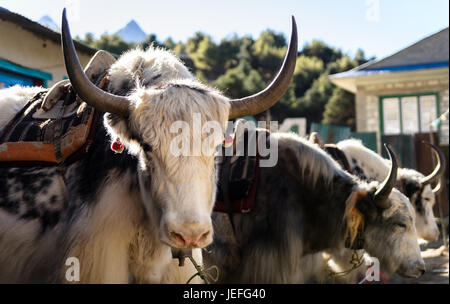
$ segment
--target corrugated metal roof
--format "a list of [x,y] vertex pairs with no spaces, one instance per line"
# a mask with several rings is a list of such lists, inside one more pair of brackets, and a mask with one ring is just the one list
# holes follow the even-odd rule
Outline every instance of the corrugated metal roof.
[[[43,38],[52,40],[60,45],[61,39],[60,34],[46,27],[19,14],[12,12],[7,9],[0,7],[0,19],[14,23],[31,32]],[[79,42],[74,40],[74,44],[77,50],[93,55],[97,50],[97,49],[91,47]]]
[[426,66],[431,64],[442,63],[449,63],[449,29],[448,27],[417,42],[389,56],[377,61],[373,61],[368,64],[359,67],[358,70],[374,70],[389,69],[394,67],[411,66],[417,66],[422,65]]
[[363,75],[369,75],[384,74],[402,71],[408,71],[424,69],[443,68],[449,66],[449,29],[448,27],[417,42],[389,56],[379,60],[375,60],[368,62],[353,69],[345,72],[334,74],[329,76],[331,79],[362,76]]

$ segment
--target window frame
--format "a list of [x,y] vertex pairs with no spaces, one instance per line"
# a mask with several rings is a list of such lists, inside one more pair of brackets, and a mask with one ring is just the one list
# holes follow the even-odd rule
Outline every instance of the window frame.
[[[403,97],[417,97],[418,132],[418,133],[422,133],[421,118],[421,110],[420,97],[424,96],[428,96],[432,95],[435,96],[436,108],[436,119],[440,117],[441,113],[440,112],[440,93],[433,91],[431,92],[412,93],[406,94],[382,95],[378,95],[379,111],[379,129],[380,135],[385,135],[384,130],[384,123],[383,100],[389,98],[398,98],[399,107],[400,131],[399,135],[406,135],[403,131],[403,124],[402,101]],[[441,125],[438,125],[437,131],[440,138],[441,134]]]

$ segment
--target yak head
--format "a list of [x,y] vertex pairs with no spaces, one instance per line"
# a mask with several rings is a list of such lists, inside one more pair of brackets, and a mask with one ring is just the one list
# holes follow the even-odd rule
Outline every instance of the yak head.
[[[416,226],[419,237],[429,241],[433,241],[439,238],[439,230],[436,223],[433,208],[436,201],[435,197],[438,193],[440,191],[441,185],[440,179],[445,170],[446,164],[445,156],[442,150],[431,143],[423,142],[432,148],[436,156],[437,164],[433,172],[426,176],[415,170],[411,169],[399,169],[399,179],[404,193],[410,200],[415,209],[416,215]],[[430,185],[435,182],[437,182],[437,186],[433,189]]]
[[364,241],[364,249],[373,257],[378,258],[383,269],[389,273],[397,272],[399,274],[406,277],[420,277],[425,271],[425,265],[421,255],[420,249],[417,238],[417,233],[415,223],[415,213],[414,209],[406,196],[396,189],[394,187],[396,183],[398,166],[395,154],[388,145],[386,145],[391,161],[391,166],[389,174],[381,184],[374,182],[366,185],[365,194],[356,200],[355,207],[363,217],[364,221],[363,237]]
[[288,49],[281,69],[271,84],[265,89],[257,94],[239,99],[230,100],[217,91],[199,82],[176,57],[167,51],[151,48],[145,52],[137,50],[124,54],[109,70],[109,85],[106,91],[100,89],[91,83],[82,70],[75,50],[64,10],[62,24],[62,45],[67,72],[72,86],[81,99],[99,110],[105,112],[105,122],[112,137],[119,136],[128,151],[133,150],[139,161],[138,174],[141,197],[150,221],[155,225],[160,240],[171,247],[180,248],[202,248],[211,243],[213,234],[211,214],[215,199],[216,185],[216,175],[214,163],[214,152],[217,146],[223,144],[224,128],[228,120],[249,115],[254,115],[267,109],[277,102],[287,89],[295,68],[297,53],[297,32],[294,18],[292,18],[292,33]]

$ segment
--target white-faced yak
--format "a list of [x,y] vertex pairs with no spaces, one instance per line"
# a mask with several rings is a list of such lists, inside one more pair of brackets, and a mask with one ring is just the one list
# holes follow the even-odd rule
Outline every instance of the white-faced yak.
[[[85,157],[67,166],[31,167],[0,167],[0,282],[66,282],[66,262],[79,259],[79,281],[92,283],[163,282],[185,283],[194,272],[193,267],[178,267],[176,260],[172,259],[171,248],[194,248],[194,255],[201,264],[200,249],[212,242],[214,230],[210,219],[216,193],[216,173],[213,153],[203,153],[199,156],[172,155],[171,143],[178,134],[170,131],[172,124],[179,121],[192,125],[194,117],[199,117],[201,122],[214,121],[223,128],[229,119],[260,113],[275,104],[285,92],[291,80],[297,58],[297,32],[294,18],[290,44],[280,72],[266,89],[254,95],[236,100],[230,100],[214,89],[200,83],[174,55],[167,51],[150,47],[147,51],[135,50],[123,54],[107,71],[106,84],[102,90],[87,78],[78,60],[64,12],[62,22],[62,45],[70,87],[85,103],[104,113]],[[1,92],[1,108],[20,109],[38,90],[12,88]],[[210,152],[223,143],[224,135],[223,130],[212,137],[206,133],[195,139],[191,133],[184,138],[191,143],[195,140],[202,140],[209,136],[210,144],[205,148]],[[110,147],[118,137],[125,148],[124,153],[116,153]]]

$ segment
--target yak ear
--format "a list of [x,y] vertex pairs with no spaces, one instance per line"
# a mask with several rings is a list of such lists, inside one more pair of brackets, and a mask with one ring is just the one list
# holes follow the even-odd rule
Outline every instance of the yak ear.
[[376,189],[372,190],[374,191],[368,193],[364,195],[360,195],[357,200],[355,204],[355,208],[356,207],[358,211],[362,213],[366,219],[374,219],[378,214],[380,210],[377,207],[374,203],[373,199]]

